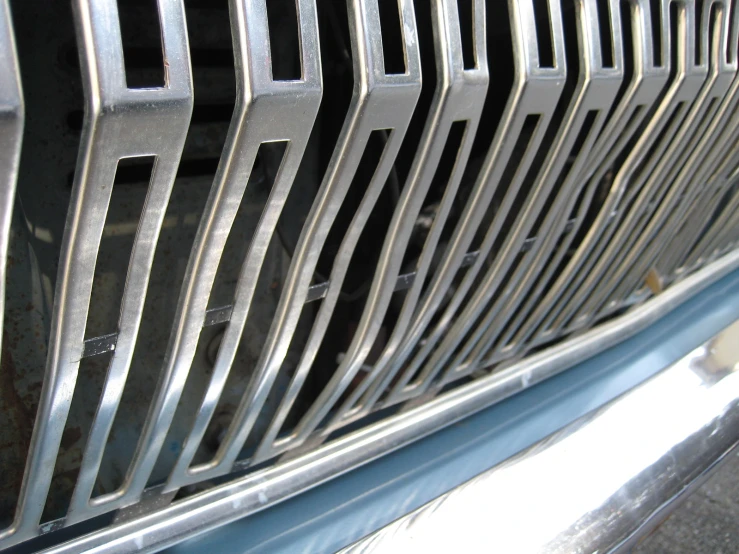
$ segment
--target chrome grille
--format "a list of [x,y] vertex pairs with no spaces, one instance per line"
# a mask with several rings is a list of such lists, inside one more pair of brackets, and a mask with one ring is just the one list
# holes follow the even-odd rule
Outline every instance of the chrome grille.
[[[299,187],[299,168],[313,157],[309,147],[325,91],[337,83],[325,79],[320,41],[326,31],[313,0],[296,0],[300,78],[275,79],[267,0],[229,0],[236,85],[235,106],[216,173],[195,234],[173,318],[160,322],[170,333],[158,380],[133,456],[118,488],[99,495],[94,492],[137,350],[153,266],[198,93],[193,77],[184,2],[157,0],[165,71],[164,87],[135,89],[127,84],[117,0],[73,0],[86,109],[49,326],[46,370],[14,521],[0,535],[2,548],[114,511],[125,520],[127,506],[165,516],[216,503],[235,491],[272,487],[266,501],[234,507],[234,514],[246,514],[361,462],[356,449],[372,438],[367,457],[379,454],[538,381],[619,340],[679,300],[737,266],[737,132],[739,12],[729,0],[508,0],[508,28],[513,56],[513,82],[497,123],[486,117],[485,107],[496,102],[496,59],[488,59],[491,24],[484,0],[468,0],[473,19],[466,36],[458,0],[436,0],[415,10],[430,10],[436,82],[422,82],[423,45],[412,0],[347,0],[347,13],[354,84],[348,111],[286,267],[273,314],[259,321],[266,331],[246,386],[207,460],[198,454],[215,419],[261,291],[258,285],[290,193]],[[128,264],[117,329],[87,339],[96,264],[121,159],[156,157]],[[391,182],[408,141],[415,152],[383,236],[376,237],[378,255],[351,338],[323,385],[287,425],[327,342],[353,257]],[[64,517],[41,523],[82,362],[100,354],[111,356]],[[3,260],[8,247],[22,123],[22,104],[7,1],[0,1],[1,185],[7,198],[2,221]],[[231,231],[255,173],[261,145],[282,143],[285,150],[238,271],[231,303],[212,306]],[[182,404],[204,328],[226,326],[180,446],[166,466],[166,479],[152,484],[152,477]],[[371,141],[379,132],[385,142],[343,234],[327,278],[319,278],[318,264]],[[388,7],[397,11],[404,71],[388,70],[389,42],[382,15]],[[116,537],[116,525],[65,547],[71,549]],[[479,169],[473,167],[473,151],[487,127],[491,132]],[[447,176],[442,176],[444,153],[462,129]],[[420,219],[427,227],[416,256],[408,258]],[[205,493],[172,502],[176,494],[200,483]],[[413,115],[424,90],[434,89],[426,112]],[[213,480],[234,473],[233,484],[216,486]],[[421,121],[419,138],[411,136],[415,116]],[[297,348],[296,362],[285,371],[287,357]],[[429,213],[428,199],[433,189],[439,197]]]

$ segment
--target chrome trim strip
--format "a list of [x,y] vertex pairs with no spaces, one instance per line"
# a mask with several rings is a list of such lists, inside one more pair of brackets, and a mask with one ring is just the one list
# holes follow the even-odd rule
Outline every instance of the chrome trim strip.
[[129,368],[143,310],[155,248],[175,177],[189,123],[193,100],[192,81],[184,9],[180,0],[158,0],[164,61],[164,87],[131,89],[127,85],[116,0],[77,0],[73,3],[86,101],[86,112],[72,196],[62,248],[48,350],[46,371],[14,523],[0,535],[4,547],[39,534],[39,525],[77,378],[82,353],[96,259],[119,160],[124,157],[157,156],[133,247],[120,312],[117,347],[111,359],[105,384],[87,446],[68,516],[70,522],[111,509],[104,502],[138,495],[142,491],[129,488],[129,482],[107,498],[90,500],[90,496]]
[[109,553],[152,552],[246,516],[299,493],[474,413],[556,374],[578,362],[621,341],[643,329],[698,292],[739,267],[739,250],[730,253],[671,287],[651,301],[614,320],[586,332],[567,342],[545,350],[507,368],[443,394],[425,404],[329,443],[297,458],[212,489],[131,521],[112,526],[47,550],[59,554],[91,550]]
[[674,500],[739,444],[739,320],[707,342],[654,377],[505,462],[476,477],[341,551],[347,554],[392,552],[475,551],[483,545],[487,552],[610,552],[630,545],[653,516],[664,518]]

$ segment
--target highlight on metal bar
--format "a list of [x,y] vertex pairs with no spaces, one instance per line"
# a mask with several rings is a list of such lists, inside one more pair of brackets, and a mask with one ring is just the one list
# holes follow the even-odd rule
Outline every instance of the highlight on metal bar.
[[[6,263],[14,202],[24,124],[24,103],[10,9],[7,0],[0,0],[0,341],[3,336],[3,324],[5,309],[5,293]],[[18,524],[17,518],[10,528],[5,530],[0,529],[0,545],[5,536],[15,532]]]
[[[399,5],[406,70],[405,74],[386,74],[384,63],[379,14],[377,0],[350,0],[348,4],[349,21],[351,30],[355,85],[354,92],[339,140],[294,252],[274,319],[251,380],[217,452],[211,461],[180,471],[185,466],[178,463],[179,472],[173,472],[167,486],[168,490],[193,480],[200,480],[227,473],[231,470],[258,416],[285,357],[308,293],[320,252],[357,169],[371,131],[382,129],[391,130],[380,161],[375,171],[360,209],[370,210],[377,190],[386,180],[406,131],[421,88],[420,58],[412,2],[401,0]],[[340,275],[332,275],[324,304],[341,286]],[[335,264],[347,263],[343,258],[352,254],[344,249]],[[361,232],[361,226],[355,226],[350,232]]]
[[[277,446],[273,443],[302,383],[302,379],[311,366],[320,341],[324,335],[335,301],[323,303],[313,330],[318,330],[317,341],[310,343],[304,354],[288,394],[255,456],[256,460],[264,459],[303,443],[337,402],[362,367],[379,331],[389,305],[405,257],[412,231],[437,170],[454,122],[464,122],[465,128],[436,214],[415,267],[415,276],[392,332],[379,359],[366,379],[371,379],[399,343],[413,312],[437,247],[443,227],[451,210],[473,143],[481,115],[488,83],[484,2],[477,0],[472,4],[474,25],[473,36],[475,67],[465,70],[457,0],[443,0],[431,6],[437,76],[434,94],[424,130],[406,182],[391,221],[360,322],[349,347],[334,374],[290,436],[281,438]],[[334,419],[340,419],[356,396],[352,396],[336,413]],[[324,428],[323,436],[332,428],[330,424]]]
[[10,538],[10,544],[38,533],[38,525],[49,488],[52,472],[70,405],[84,346],[84,338],[95,265],[118,160],[125,157],[155,155],[156,161],[132,251],[120,313],[117,348],[111,358],[105,387],[88,441],[69,516],[70,521],[85,519],[95,512],[88,500],[129,367],[140,321],[156,244],[178,165],[192,109],[192,82],[183,5],[179,0],[162,0],[158,2],[164,58],[169,65],[162,88],[129,89],[126,82],[116,0],[76,0],[74,7],[87,107],[66,230],[63,242],[52,318],[46,371],[15,521],[16,536]]

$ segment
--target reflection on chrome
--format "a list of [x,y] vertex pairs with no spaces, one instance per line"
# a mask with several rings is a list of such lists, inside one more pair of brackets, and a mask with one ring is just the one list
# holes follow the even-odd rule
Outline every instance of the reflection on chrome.
[[649,381],[516,456],[349,547],[344,552],[385,552],[474,551],[484,545],[487,552],[601,552],[628,547],[660,518],[679,496],[690,490],[739,441],[739,321]]

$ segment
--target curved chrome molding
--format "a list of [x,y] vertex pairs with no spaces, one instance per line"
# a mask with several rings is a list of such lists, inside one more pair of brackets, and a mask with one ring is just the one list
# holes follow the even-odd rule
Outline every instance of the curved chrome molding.
[[739,267],[739,251],[734,251],[671,287],[647,304],[638,307],[627,314],[562,344],[543,351],[506,369],[444,394],[423,405],[336,440],[299,457],[215,488],[134,520],[118,524],[55,547],[45,552],[69,553],[92,550],[114,553],[155,551],[249,515],[328,480],[455,422],[556,374],[578,362],[621,341],[645,328],[689,298]]
[[653,516],[663,517],[674,501],[717,464],[739,442],[739,320],[731,326],[653,378],[500,465],[480,475],[341,551],[346,553],[383,552],[473,551],[483,544],[488,552],[609,552],[631,544],[634,539],[651,526]]

